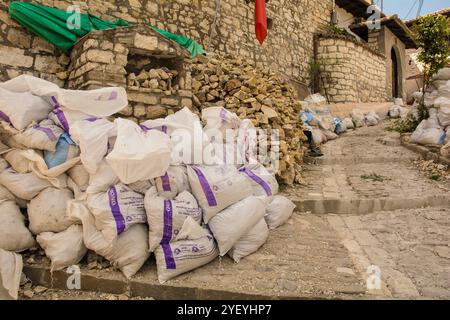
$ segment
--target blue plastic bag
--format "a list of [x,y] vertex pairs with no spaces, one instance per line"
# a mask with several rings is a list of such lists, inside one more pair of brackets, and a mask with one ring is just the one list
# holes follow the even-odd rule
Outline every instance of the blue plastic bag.
[[335,133],[339,135],[340,134],[341,134],[345,131],[343,127],[343,121],[339,118],[335,118],[333,119],[335,126]]
[[70,150],[70,146],[75,146],[75,143],[70,137],[67,133],[63,133],[57,143],[55,152],[44,151],[44,160],[47,165],[49,169],[53,168],[65,163],[68,159],[69,152]]
[[315,116],[310,112],[301,112],[301,118],[304,123],[309,124],[315,119]]

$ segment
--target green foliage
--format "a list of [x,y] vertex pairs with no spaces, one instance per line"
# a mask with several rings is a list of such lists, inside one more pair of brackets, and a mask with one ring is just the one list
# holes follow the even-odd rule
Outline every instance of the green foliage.
[[396,120],[393,124],[386,128],[389,131],[395,131],[401,133],[411,133],[415,131],[420,122],[418,118],[416,118],[413,114],[409,114],[405,119],[400,119]]
[[[415,41],[421,50],[418,56],[418,60],[424,64],[424,70],[423,74],[424,78],[424,82],[422,92],[425,92],[426,87],[430,86],[432,81],[432,77],[441,69],[445,67],[449,63],[450,49],[449,43],[450,33],[450,19],[442,15],[437,15],[425,16],[419,19],[417,23],[412,28]],[[425,96],[424,94],[419,105],[418,112],[419,123],[423,120],[428,118],[428,109],[425,105]]]
[[412,28],[415,40],[421,51],[418,56],[418,60],[425,64],[425,69],[424,74],[426,85],[430,85],[431,78],[435,74],[449,62],[450,50],[449,42],[450,34],[450,19],[442,15],[434,15],[422,17]]
[[333,35],[346,36],[351,36],[351,34],[346,30],[337,26],[338,25],[332,24],[328,26],[328,33]]

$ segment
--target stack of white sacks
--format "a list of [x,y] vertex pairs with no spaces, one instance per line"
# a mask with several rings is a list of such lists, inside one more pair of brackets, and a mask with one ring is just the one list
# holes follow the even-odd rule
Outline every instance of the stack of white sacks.
[[[430,118],[426,120],[423,120],[419,125],[411,137],[412,142],[423,145],[442,145],[441,154],[446,157],[450,158],[450,68],[444,68],[435,75],[433,79],[432,85],[425,94],[425,104],[429,109]],[[417,92],[414,96],[416,103],[422,99],[422,93]]]
[[[277,195],[278,185],[274,175],[258,162],[243,166],[219,161],[209,165],[196,155],[207,145],[213,150],[216,142],[204,131],[214,129],[223,132],[230,128],[244,133],[251,128],[251,121],[240,121],[238,117],[222,108],[205,109],[202,116],[207,125],[203,129],[199,118],[186,108],[164,119],[150,120],[139,125],[129,120],[119,118],[111,122],[106,118],[126,107],[128,103],[125,90],[121,88],[107,88],[89,91],[74,91],[64,90],[49,82],[29,76],[21,76],[0,85],[0,154],[0,215],[3,222],[0,226],[0,248],[7,251],[0,251],[0,276],[12,279],[20,278],[21,266],[13,252],[21,252],[39,245],[50,259],[52,270],[60,270],[79,263],[89,249],[106,258],[128,278],[136,274],[151,255],[155,253],[159,280],[164,282],[178,275],[206,264],[220,256],[228,255],[237,262],[260,248],[267,240],[269,229],[277,228],[289,219],[296,206],[287,198]],[[17,281],[2,281],[4,287],[17,298]],[[230,157],[227,143],[223,153],[214,153],[214,160]],[[245,144],[246,139],[237,134],[232,144],[238,145]],[[27,209],[29,227],[20,209]]]

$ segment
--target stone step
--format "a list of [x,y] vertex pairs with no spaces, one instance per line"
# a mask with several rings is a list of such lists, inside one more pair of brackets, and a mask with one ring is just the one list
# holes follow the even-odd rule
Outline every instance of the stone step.
[[410,209],[432,207],[441,207],[450,206],[450,196],[446,194],[439,195],[407,198],[385,198],[363,199],[311,199],[293,200],[297,207],[297,211],[302,213],[309,212],[315,214],[345,214],[360,215],[384,211],[391,211],[401,209]]
[[419,156],[410,155],[403,157],[389,157],[385,156],[375,157],[324,157],[316,158],[306,157],[304,160],[306,164],[319,165],[337,165],[350,166],[356,164],[363,164],[394,163],[409,163],[418,159]]

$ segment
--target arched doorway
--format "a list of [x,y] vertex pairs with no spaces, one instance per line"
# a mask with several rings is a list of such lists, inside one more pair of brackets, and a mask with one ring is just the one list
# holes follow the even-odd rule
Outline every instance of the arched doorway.
[[392,69],[391,67],[392,77],[392,96],[393,98],[397,98],[401,97],[401,77],[399,67],[400,69],[400,61],[396,51],[394,47],[391,50],[391,63]]

